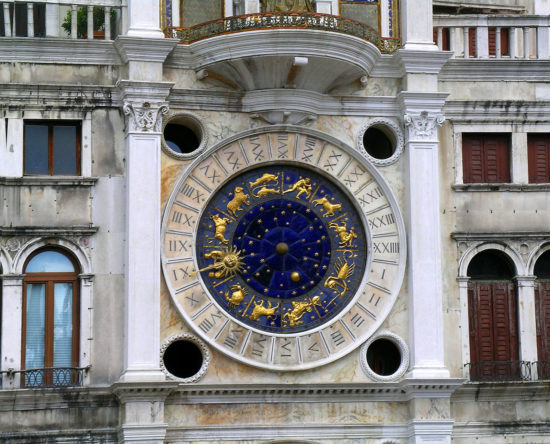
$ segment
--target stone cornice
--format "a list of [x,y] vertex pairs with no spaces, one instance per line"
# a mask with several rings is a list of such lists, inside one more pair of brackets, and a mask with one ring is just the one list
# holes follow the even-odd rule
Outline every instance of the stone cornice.
[[454,232],[450,235],[452,239],[459,241],[490,241],[508,239],[521,239],[519,240],[532,239],[541,240],[550,238],[550,232],[544,232],[540,231],[536,232],[518,231],[504,231],[496,233],[492,232]]
[[121,65],[121,60],[114,46],[112,41],[54,38],[17,38],[1,37],[0,42],[0,59],[4,62],[12,62],[42,64],[99,65]]
[[178,386],[178,382],[168,381],[160,381],[156,382],[138,382],[132,383],[120,382],[114,383],[111,387],[112,393],[122,402],[141,401],[156,401],[163,400]]
[[537,401],[535,400],[547,401],[550,397],[550,384],[543,382],[491,382],[483,383],[467,382],[452,395],[452,402],[486,402],[490,401],[507,402],[526,401],[524,400]]
[[444,111],[447,118],[452,121],[458,123],[464,122],[468,124],[473,122],[478,123],[493,123],[504,124],[509,123],[542,122],[550,122],[550,101],[523,101],[517,100],[513,101],[499,100],[449,100],[444,107]]
[[433,380],[405,380],[394,383],[333,384],[300,385],[296,384],[280,385],[235,385],[231,386],[223,385],[191,385],[181,384],[167,399],[167,403],[201,404],[218,403],[290,402],[311,403],[334,402],[364,402],[391,401],[404,402],[414,398],[447,398],[463,383],[462,379],[438,379]]
[[0,236],[57,236],[55,237],[64,236],[89,236],[94,234],[100,229],[96,226],[89,225],[91,226],[68,226],[66,227],[32,226],[4,227],[0,227]]
[[411,113],[427,111],[428,112],[437,113],[441,112],[448,94],[449,93],[433,93],[415,92],[403,91],[397,94],[397,100],[401,105],[403,113]]
[[546,192],[550,191],[550,184],[519,184],[509,183],[505,184],[491,183],[485,184],[482,183],[478,184],[452,184],[452,190],[459,192]]
[[550,64],[548,60],[500,59],[489,58],[491,59],[452,59],[443,67],[438,77],[440,81],[462,81],[466,82],[479,81],[497,82],[500,81],[513,81],[524,82],[528,81],[543,82],[547,82],[550,75]]
[[175,48],[178,43],[178,39],[157,39],[122,36],[118,36],[114,43],[114,45],[124,63],[131,61],[152,62],[163,63],[170,52]]

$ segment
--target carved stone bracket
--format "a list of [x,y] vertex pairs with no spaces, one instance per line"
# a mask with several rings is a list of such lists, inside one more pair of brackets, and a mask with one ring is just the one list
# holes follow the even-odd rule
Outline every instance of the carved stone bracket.
[[298,125],[310,122],[316,120],[317,115],[310,113],[305,112],[287,111],[271,111],[267,112],[262,112],[251,114],[252,119],[260,119],[272,125],[277,124],[287,124]]
[[423,111],[418,114],[404,114],[404,121],[405,125],[408,129],[408,140],[415,140],[424,141],[429,140],[437,140],[437,127],[442,125],[446,118],[441,114],[433,114]]
[[162,117],[167,114],[169,109],[167,103],[152,103],[147,101],[139,102],[135,102],[125,101],[123,107],[124,114],[128,116],[128,128],[130,132],[161,132],[162,128]]

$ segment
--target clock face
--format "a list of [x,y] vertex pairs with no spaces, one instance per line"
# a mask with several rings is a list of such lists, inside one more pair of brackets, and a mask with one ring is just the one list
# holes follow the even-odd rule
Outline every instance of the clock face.
[[193,163],[181,178],[168,203],[163,222],[163,266],[165,278],[175,305],[192,328],[209,343],[228,355],[252,365],[279,370],[296,370],[314,367],[334,360],[357,347],[369,337],[384,319],[394,302],[401,285],[405,260],[404,232],[400,215],[389,190],[375,170],[359,155],[349,148],[308,135],[291,132],[271,132],[256,134],[216,147]]

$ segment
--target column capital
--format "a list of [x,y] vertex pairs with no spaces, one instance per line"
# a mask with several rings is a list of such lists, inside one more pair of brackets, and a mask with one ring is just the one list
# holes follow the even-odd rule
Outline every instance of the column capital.
[[21,285],[25,275],[23,274],[2,274],[4,275],[0,275],[1,278],[4,286],[19,286]]
[[422,111],[419,113],[408,113],[404,115],[404,119],[405,127],[408,129],[407,134],[407,140],[412,141],[430,141],[437,142],[437,129],[445,120],[444,114],[435,113],[431,113],[427,111]]
[[121,80],[116,84],[120,91],[124,114],[128,116],[127,133],[160,133],[162,129],[162,117],[167,113],[169,108],[167,98],[174,83],[160,82],[148,82]]
[[456,278],[459,288],[466,288],[471,278],[468,276],[459,276]]
[[518,275],[513,278],[516,282],[519,287],[533,287],[537,278],[536,276],[520,275]]

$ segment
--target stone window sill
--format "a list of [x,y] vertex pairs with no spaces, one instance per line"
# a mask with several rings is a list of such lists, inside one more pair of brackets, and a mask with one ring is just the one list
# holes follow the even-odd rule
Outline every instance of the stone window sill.
[[521,191],[530,192],[545,192],[550,191],[550,183],[534,184],[525,184],[505,183],[501,184],[489,183],[474,183],[472,184],[456,184],[452,185],[452,189],[457,192],[472,191],[483,192],[500,191],[523,192]]
[[91,187],[98,181],[98,177],[67,176],[25,176],[23,177],[18,177],[14,178],[4,177],[0,178],[0,185],[13,186],[56,186],[87,187]]

